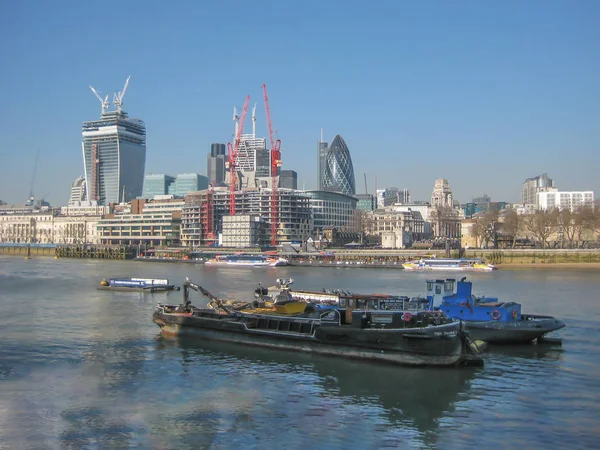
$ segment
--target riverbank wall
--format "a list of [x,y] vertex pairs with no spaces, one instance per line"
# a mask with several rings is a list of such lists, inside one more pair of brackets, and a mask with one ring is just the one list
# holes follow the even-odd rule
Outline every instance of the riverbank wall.
[[124,246],[95,246],[73,245],[47,244],[0,244],[0,255],[9,255],[25,257],[44,257],[67,258],[104,259],[117,260],[133,259],[136,255],[136,248]]
[[[580,265],[591,264],[600,264],[600,249],[545,249],[524,249],[514,250],[510,249],[494,250],[472,250],[470,249],[465,251],[464,257],[471,258],[482,258],[487,262],[501,267],[510,265],[511,266],[546,265],[558,264],[562,266],[572,264]],[[459,252],[455,252],[457,257]]]

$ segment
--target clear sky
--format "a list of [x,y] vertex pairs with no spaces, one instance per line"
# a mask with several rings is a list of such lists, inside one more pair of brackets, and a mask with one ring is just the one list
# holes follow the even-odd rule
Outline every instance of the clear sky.
[[284,168],[297,170],[299,187],[316,188],[316,144],[322,127],[327,141],[341,133],[351,150],[359,193],[364,191],[364,172],[367,176],[369,192],[388,186],[411,189],[413,200],[430,198],[435,178],[448,178],[456,199],[464,203],[485,192],[496,201],[519,201],[523,179],[548,172],[560,190],[594,190],[600,196],[600,0],[404,1],[184,1],[168,3],[156,1],[32,1],[0,2],[0,92],[2,100],[0,127],[0,200],[22,204],[28,197],[36,152],[41,151],[33,192],[56,205],[66,203],[72,181],[83,172],[81,124],[100,117],[100,104],[87,85],[107,94],[120,90],[128,74],[132,78],[124,100],[124,111],[147,122],[147,173],[206,172],[206,156],[212,142],[230,142],[233,131],[232,106],[241,107],[247,93],[258,103],[258,135],[268,136],[260,84],[267,83],[274,127],[282,143]]

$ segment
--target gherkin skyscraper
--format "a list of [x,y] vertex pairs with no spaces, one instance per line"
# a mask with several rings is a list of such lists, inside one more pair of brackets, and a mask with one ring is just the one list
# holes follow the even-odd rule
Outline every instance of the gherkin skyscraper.
[[356,191],[355,186],[355,179],[352,161],[349,150],[344,140],[340,135],[336,135],[330,146],[327,154],[323,179],[323,189],[335,189],[346,195],[355,195]]

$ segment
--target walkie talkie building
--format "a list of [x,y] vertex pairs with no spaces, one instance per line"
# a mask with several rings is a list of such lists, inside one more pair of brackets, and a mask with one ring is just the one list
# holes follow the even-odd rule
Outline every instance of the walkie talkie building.
[[95,90],[90,87],[102,104],[102,114],[99,120],[84,122],[82,129],[82,147],[88,200],[97,201],[99,205],[107,205],[111,203],[117,203],[123,200],[128,201],[142,195],[145,168],[146,148],[146,133],[144,121],[129,118],[127,114],[121,110],[122,102],[129,81],[129,77],[122,92],[115,94],[114,103],[117,109],[112,111],[108,111],[108,95],[104,100]]

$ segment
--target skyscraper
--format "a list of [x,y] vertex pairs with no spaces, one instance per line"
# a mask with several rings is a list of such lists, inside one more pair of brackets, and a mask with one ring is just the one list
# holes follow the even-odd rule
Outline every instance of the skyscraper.
[[225,163],[227,158],[225,144],[219,143],[213,143],[211,146],[211,150],[207,157],[207,174],[209,184],[217,185],[225,182]]
[[356,191],[355,186],[355,179],[352,162],[349,150],[344,140],[340,135],[336,135],[331,144],[327,153],[323,176],[323,189],[335,190],[347,195],[355,195]]
[[323,140],[323,133],[321,129],[321,137],[317,144],[318,167],[317,180],[317,190],[323,190],[323,184],[324,172],[326,163],[326,159],[328,151],[328,146],[327,142]]
[[548,177],[548,176],[545,172],[544,174],[531,178],[526,179],[522,186],[521,203],[526,204],[532,204],[538,206],[538,193],[543,192],[556,192],[557,190],[555,187],[554,180]]
[[146,153],[146,133],[144,121],[129,118],[126,112],[122,111],[123,97],[129,83],[129,77],[123,90],[116,94],[113,102],[117,109],[112,111],[107,111],[109,106],[108,94],[104,100],[92,87],[92,91],[102,103],[102,114],[99,120],[84,122],[82,129],[82,147],[88,200],[97,201],[101,205],[134,199],[142,194]]

